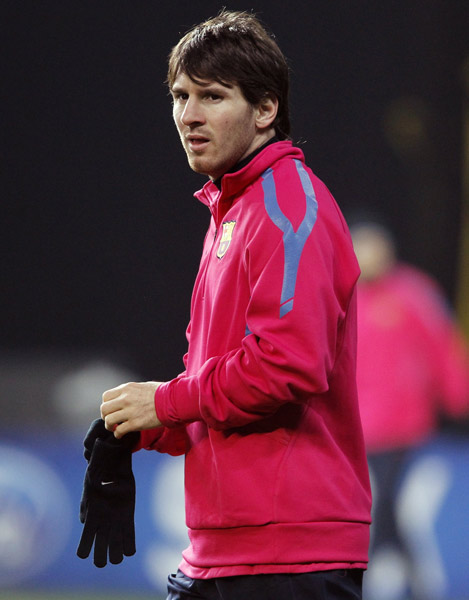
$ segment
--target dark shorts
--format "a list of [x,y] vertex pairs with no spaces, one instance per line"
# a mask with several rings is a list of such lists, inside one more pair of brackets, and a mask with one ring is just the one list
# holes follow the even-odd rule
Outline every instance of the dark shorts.
[[186,600],[190,599],[209,600],[361,600],[363,571],[356,569],[313,572],[301,574],[288,574],[256,575],[225,577],[210,579],[191,579],[178,570],[177,574],[168,576],[168,593],[167,600]]

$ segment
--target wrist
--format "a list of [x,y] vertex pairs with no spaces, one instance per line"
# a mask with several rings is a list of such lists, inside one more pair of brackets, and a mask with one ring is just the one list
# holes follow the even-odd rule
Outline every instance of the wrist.
[[163,425],[161,420],[159,416],[159,408],[158,410],[159,400],[158,400],[160,393],[159,395],[159,390],[163,384],[162,382],[157,382],[156,388],[155,389],[153,399],[154,397],[154,407],[155,411],[156,419],[158,423],[156,426],[161,426]]

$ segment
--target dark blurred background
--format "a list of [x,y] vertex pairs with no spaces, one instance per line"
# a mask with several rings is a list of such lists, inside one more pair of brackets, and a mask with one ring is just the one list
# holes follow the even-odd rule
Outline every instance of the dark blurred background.
[[[186,541],[182,503],[182,463],[145,453],[134,460],[139,487],[136,520],[138,552],[136,558],[98,572],[89,561],[79,561],[74,554],[81,530],[77,515],[84,469],[81,441],[91,419],[97,417],[102,391],[129,379],[170,379],[182,370],[191,291],[210,214],[191,196],[206,180],[189,169],[171,117],[171,107],[165,84],[166,58],[172,46],[193,25],[217,13],[224,4],[208,0],[193,3],[176,0],[3,0],[0,10],[2,80],[1,172],[2,176],[0,358],[0,597],[20,599],[84,596],[85,589],[111,593],[159,590],[163,596],[165,574],[176,566]],[[465,0],[325,0],[297,2],[254,0],[248,3],[235,0],[227,9],[253,10],[272,31],[291,64],[293,140],[301,146],[312,169],[328,185],[350,223],[365,216],[383,220],[395,235],[401,257],[437,279],[469,336],[469,2]],[[411,499],[411,521],[421,525],[417,545],[426,566],[433,599],[467,598],[467,519],[460,518],[467,510],[469,445],[465,436],[429,449],[417,466],[424,482]],[[24,588],[44,595],[13,595],[13,590]],[[422,512],[422,491],[432,508]]]
[[[219,2],[98,1],[58,0],[35,2],[5,0],[2,5],[4,63],[2,173],[6,185],[3,196],[1,345],[4,351],[72,351],[108,353],[138,371],[143,378],[169,379],[181,370],[191,289],[209,215],[191,195],[205,180],[189,170],[171,118],[171,106],[164,83],[167,53],[184,31],[222,8]],[[435,275],[454,302],[457,296],[462,213],[463,65],[468,52],[469,3],[463,0],[398,0],[382,3],[343,0],[289,3],[256,1],[250,3],[232,2],[230,9],[253,9],[275,34],[291,65],[293,140],[301,144],[311,168],[326,182],[349,220],[362,210],[379,212],[396,232],[402,257]]]

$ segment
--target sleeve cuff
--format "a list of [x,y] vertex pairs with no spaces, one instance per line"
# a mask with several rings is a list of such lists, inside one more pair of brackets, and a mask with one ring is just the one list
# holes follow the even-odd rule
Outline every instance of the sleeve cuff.
[[157,389],[155,393],[155,409],[158,418],[165,427],[172,427],[191,422],[201,420],[201,415],[199,403],[199,385],[197,376],[177,378],[161,384]]

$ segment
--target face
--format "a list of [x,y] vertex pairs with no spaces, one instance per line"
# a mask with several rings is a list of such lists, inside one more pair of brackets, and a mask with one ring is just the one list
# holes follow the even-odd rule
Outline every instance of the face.
[[394,245],[387,233],[380,228],[372,225],[362,224],[351,229],[354,248],[361,271],[361,281],[372,281],[379,278],[389,271],[396,261]]
[[171,93],[173,97],[173,117],[190,165],[194,171],[207,175],[213,180],[219,178],[238,162],[247,156],[264,142],[265,132],[259,129],[258,122],[259,110],[248,103],[237,85],[227,86],[214,81],[200,81],[196,84],[184,73],[180,73],[172,86]]

